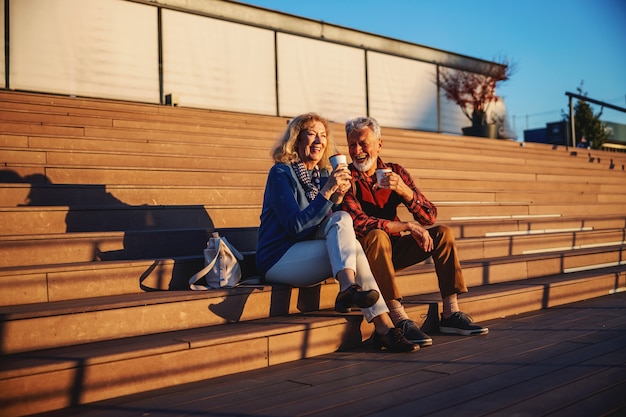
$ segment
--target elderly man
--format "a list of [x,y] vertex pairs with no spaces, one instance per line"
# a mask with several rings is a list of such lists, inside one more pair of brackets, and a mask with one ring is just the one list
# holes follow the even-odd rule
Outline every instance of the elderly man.
[[[377,121],[370,117],[360,117],[347,122],[345,126],[349,151],[352,161],[350,165],[354,185],[344,198],[343,207],[353,218],[355,232],[363,247],[384,299],[388,306],[393,323],[403,331],[407,339],[422,346],[432,345],[432,341],[407,315],[402,305],[402,297],[396,284],[395,271],[423,261],[432,256],[436,271],[443,307],[439,328],[440,332],[465,335],[487,334],[489,329],[472,322],[469,316],[459,310],[457,294],[468,292],[458,258],[454,235],[449,227],[440,224],[427,229],[423,226],[431,226],[436,222],[437,208],[417,188],[410,174],[401,165],[383,162],[379,155],[382,148],[381,129]],[[397,215],[397,206],[404,204],[413,216],[414,221],[400,221]],[[379,184],[376,175],[376,169],[390,168]]]

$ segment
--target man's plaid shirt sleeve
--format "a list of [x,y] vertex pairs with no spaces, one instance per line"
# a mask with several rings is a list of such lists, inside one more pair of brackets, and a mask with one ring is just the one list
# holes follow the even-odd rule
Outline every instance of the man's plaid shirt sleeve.
[[437,214],[437,209],[435,205],[427,199],[425,195],[420,192],[409,173],[402,167],[398,165],[397,173],[399,174],[407,186],[408,186],[413,190],[414,196],[413,200],[409,203],[405,203],[405,205],[409,211],[413,214],[414,219],[423,226],[428,226],[432,225],[436,222]]

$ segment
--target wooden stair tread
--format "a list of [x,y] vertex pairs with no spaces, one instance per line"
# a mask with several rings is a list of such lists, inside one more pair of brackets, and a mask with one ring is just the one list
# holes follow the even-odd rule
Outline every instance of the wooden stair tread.
[[[69,391],[62,374],[80,372],[88,375],[82,383],[83,401],[89,402],[114,396],[122,391],[127,394],[163,387],[163,371],[179,384],[240,372],[244,370],[258,369],[316,354],[328,353],[338,350],[357,346],[372,333],[370,325],[363,328],[360,315],[338,315],[331,311],[294,316],[273,318],[246,323],[235,323],[208,329],[201,329],[145,336],[111,342],[103,342],[41,351],[34,354],[19,354],[0,357],[0,388],[0,399],[7,402],[19,401],[27,394],[22,388],[36,377],[40,384],[47,387],[49,396],[58,399],[56,405],[48,404],[49,409],[58,408]],[[567,285],[563,279],[546,280],[535,283],[528,282],[520,287],[509,285],[504,290],[501,285],[480,287],[462,298],[463,306],[478,322],[501,316],[503,311],[496,308],[494,302],[518,305],[520,311],[535,309],[537,303],[558,305],[563,300],[551,295],[552,289]],[[437,299],[437,293],[407,300],[407,312],[413,317],[425,314]],[[594,278],[580,278],[570,285],[588,288],[595,285]],[[141,379],[136,379],[131,386],[120,378],[133,372],[143,371]],[[303,355],[297,347],[308,339],[308,344],[316,344],[318,348]],[[239,360],[231,362],[223,360],[231,357],[223,347],[236,347]],[[159,368],[156,374],[144,365],[148,361]],[[287,340],[297,340],[296,345],[286,344]],[[550,296],[546,299],[545,294],[548,287]],[[200,367],[202,372],[191,372]],[[588,297],[599,296],[591,293]]]

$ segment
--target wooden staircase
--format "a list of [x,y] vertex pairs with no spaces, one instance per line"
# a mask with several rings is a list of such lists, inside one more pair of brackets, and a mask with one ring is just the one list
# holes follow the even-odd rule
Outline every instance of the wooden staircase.
[[[266,174],[272,163],[268,151],[287,124],[285,118],[111,101],[0,91],[0,286],[0,355],[0,415],[8,416],[26,415],[263,367],[353,347],[368,339],[373,328],[357,313],[343,315],[332,312],[338,285],[331,279],[317,287],[301,289],[252,283],[234,289],[197,292],[188,291],[187,279],[203,266],[202,251],[211,232],[217,229],[246,254],[245,274],[253,277],[254,249]],[[415,176],[422,191],[439,206],[439,221],[454,228],[470,292],[460,298],[461,308],[479,322],[607,294],[626,289],[626,155],[540,145],[383,128],[383,159],[403,164]],[[409,315],[427,331],[434,331],[441,308],[433,265],[427,262],[402,271],[398,279]],[[341,151],[347,153],[342,126],[336,123],[333,130]]]

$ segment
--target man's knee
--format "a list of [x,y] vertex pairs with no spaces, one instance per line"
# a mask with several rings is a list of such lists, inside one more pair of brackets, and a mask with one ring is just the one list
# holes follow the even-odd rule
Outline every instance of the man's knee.
[[391,251],[391,241],[389,235],[384,231],[380,229],[376,229],[369,232],[365,237],[361,239],[361,242],[366,251],[366,252],[382,250],[387,251]]
[[452,229],[449,227],[445,225],[439,225],[435,228],[436,234],[435,238],[437,238],[442,242],[446,242],[454,244],[455,240],[455,237]]

